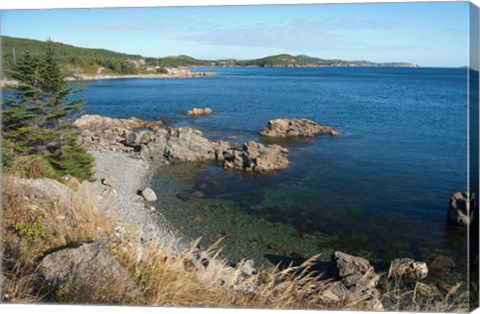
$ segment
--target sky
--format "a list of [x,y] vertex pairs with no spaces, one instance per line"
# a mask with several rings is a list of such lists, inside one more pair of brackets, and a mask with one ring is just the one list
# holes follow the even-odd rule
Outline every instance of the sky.
[[87,48],[101,48],[148,57],[160,57],[184,54],[201,59],[221,59],[225,58],[252,59],[282,53],[301,54],[328,59],[363,60],[378,62],[411,62],[423,66],[446,67],[464,66],[468,64],[468,28],[469,2],[432,2],[430,3],[335,4],[254,6],[178,7],[97,9],[31,10],[5,10],[0,12],[1,25],[0,34],[8,36],[44,40],[51,38],[55,41]]

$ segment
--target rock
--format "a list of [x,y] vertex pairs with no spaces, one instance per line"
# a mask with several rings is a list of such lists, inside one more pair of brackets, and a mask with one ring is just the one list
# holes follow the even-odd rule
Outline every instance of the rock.
[[421,282],[417,282],[414,289],[415,293],[415,294],[419,294],[425,296],[429,298],[437,297],[441,297],[443,295],[442,294],[438,288],[434,285],[433,284],[429,285]]
[[111,179],[107,178],[102,178],[100,181],[102,185],[108,186],[109,187],[113,187],[113,184]]
[[51,286],[58,287],[67,282],[74,287],[94,287],[102,289],[110,285],[117,287],[122,287],[122,289],[118,289],[117,293],[125,292],[124,296],[132,297],[138,293],[135,283],[116,259],[109,253],[108,249],[104,244],[98,243],[84,244],[77,248],[69,249],[65,249],[49,254],[43,258],[40,266],[43,274],[46,280]]
[[128,146],[136,147],[142,145],[146,145],[150,142],[153,141],[155,136],[153,132],[148,130],[142,129],[140,130],[136,130],[127,135],[125,139],[125,144]]
[[267,172],[285,169],[289,166],[288,155],[288,149],[287,149],[275,144],[265,146],[255,142],[252,141],[245,143],[241,149],[234,148],[226,150],[223,154],[224,158],[224,169],[232,169],[244,171]]
[[[84,115],[72,123],[77,128],[81,130],[77,140],[88,148],[97,149],[106,148],[115,151],[131,152],[136,145],[135,141],[144,143],[153,139],[142,136],[146,134],[152,136],[158,130],[162,128],[163,121],[146,121],[135,118],[123,119],[114,119],[97,115]],[[134,135],[130,136],[131,133],[135,133]]]
[[255,264],[254,260],[250,259],[248,259],[242,263],[239,269],[243,272],[242,273],[248,276],[251,276],[257,274],[257,269],[255,268]]
[[189,127],[182,127],[180,128],[175,128],[169,129],[166,135],[165,140],[164,156],[169,160],[171,159],[175,159],[183,161],[205,161],[209,160],[213,161],[216,160],[216,151],[218,144],[210,141],[204,137],[201,131],[193,129]]
[[470,196],[468,192],[460,193],[462,192],[455,192],[451,197],[448,212],[448,221],[454,224],[462,226],[468,226],[473,221],[474,217],[474,209],[476,205],[476,198],[475,193],[470,193]]
[[341,300],[348,303],[358,303],[369,309],[383,309],[383,308],[379,299],[380,295],[379,291],[376,289],[380,276],[375,273],[373,266],[370,265],[369,261],[363,258],[350,255],[338,251],[334,253],[333,260],[337,277],[340,281],[332,286],[329,292],[335,295]]
[[148,187],[144,189],[141,194],[147,202],[153,202],[157,201],[157,197],[155,193],[151,188]]
[[194,199],[200,199],[204,198],[204,194],[202,192],[198,191],[191,192],[189,191],[183,191],[176,194],[176,197],[182,200],[183,201],[188,201]]
[[456,266],[455,262],[452,257],[441,255],[435,258],[430,264],[430,269],[433,271],[439,272],[445,269],[451,268]]
[[339,136],[342,134],[340,132],[326,126],[322,126],[310,120],[304,119],[277,119],[269,121],[267,125],[259,134],[263,136],[270,137],[278,137],[282,138],[293,137],[313,137],[322,134],[328,134],[334,136]]
[[201,116],[210,115],[214,112],[213,111],[211,108],[205,107],[207,108],[195,108],[188,110],[185,114],[188,116]]
[[392,261],[390,267],[388,275],[389,279],[391,277],[399,279],[400,278],[405,278],[413,280],[419,280],[427,277],[428,273],[428,269],[425,262],[416,261],[412,259],[408,258],[397,258]]
[[167,162],[171,160],[204,162],[209,161],[223,162],[226,169],[234,169],[243,171],[266,172],[279,170],[287,168],[289,164],[287,157],[288,150],[278,145],[264,145],[251,141],[245,144],[240,148],[226,141],[211,141],[204,137],[201,131],[189,127],[173,128],[164,128],[159,124],[134,118],[126,119],[113,119],[96,115],[86,115],[75,121],[74,125],[82,130],[78,140],[89,148],[100,150],[107,150],[132,153],[135,157],[162,162]]
[[36,179],[15,179],[22,189],[27,192],[38,198],[56,200],[68,198],[73,195],[73,191],[65,185],[55,180],[46,178],[40,178]]

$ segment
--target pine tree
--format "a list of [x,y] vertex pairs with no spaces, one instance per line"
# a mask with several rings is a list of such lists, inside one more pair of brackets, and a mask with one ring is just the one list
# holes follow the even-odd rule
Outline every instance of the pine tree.
[[35,153],[35,145],[32,143],[36,141],[38,133],[41,133],[41,126],[36,123],[37,118],[41,109],[41,105],[42,92],[38,85],[40,81],[39,65],[39,61],[31,56],[28,49],[24,56],[19,61],[9,74],[14,79],[18,82],[14,92],[4,101],[3,120],[3,132],[4,146],[18,153]]
[[3,133],[4,139],[3,148],[4,166],[8,167],[8,163],[16,156],[38,155],[48,161],[58,176],[68,174],[76,176],[80,179],[93,179],[92,166],[94,160],[76,140],[77,132],[72,126],[71,122],[80,113],[85,101],[81,99],[71,100],[72,96],[84,89],[73,89],[65,82],[65,75],[61,70],[55,58],[51,43],[49,40],[44,59],[40,61],[31,57],[29,53],[25,54],[10,74],[12,78],[18,81],[16,89],[3,105]]

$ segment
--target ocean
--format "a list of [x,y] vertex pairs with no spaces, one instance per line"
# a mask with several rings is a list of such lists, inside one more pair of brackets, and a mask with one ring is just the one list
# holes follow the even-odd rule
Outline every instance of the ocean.
[[[200,130],[211,140],[227,140],[237,143],[253,140],[266,144],[273,142],[257,135],[269,120],[279,118],[306,118],[341,131],[342,137],[321,136],[313,139],[273,141],[289,149],[290,168],[268,175],[256,175],[225,171],[220,164],[198,163],[175,163],[158,169],[151,183],[159,198],[157,206],[165,217],[188,238],[202,237],[206,247],[222,237],[223,255],[233,262],[251,257],[259,264],[295,263],[318,253],[326,261],[335,250],[368,258],[378,269],[386,269],[390,260],[397,257],[409,257],[430,262],[441,256],[450,256],[456,264],[453,269],[439,270],[430,277],[454,282],[466,279],[467,239],[465,230],[447,225],[446,216],[451,193],[467,189],[467,69],[438,68],[196,68],[191,71],[212,71],[218,74],[212,78],[155,80],[138,79],[91,81],[83,94],[88,102],[84,111],[116,118],[171,119],[171,126],[190,126]],[[182,113],[193,107],[211,107],[215,112],[210,117],[188,118]]]

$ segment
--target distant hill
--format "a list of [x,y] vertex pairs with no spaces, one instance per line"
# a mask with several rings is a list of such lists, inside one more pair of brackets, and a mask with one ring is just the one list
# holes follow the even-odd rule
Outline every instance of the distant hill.
[[[99,74],[106,75],[139,74],[166,73],[166,68],[204,66],[244,66],[267,67],[314,67],[337,66],[373,66],[396,67],[417,67],[415,64],[399,62],[387,63],[376,63],[364,61],[327,60],[303,55],[294,56],[287,54],[283,54],[250,60],[237,60],[233,59],[217,60],[201,60],[185,55],[156,58],[120,53],[102,49],[82,48],[55,42],[51,44],[59,62],[67,73],[74,74]],[[3,70],[2,77],[8,77],[8,73],[15,61],[23,55],[27,48],[33,56],[42,57],[46,47],[46,42],[35,40],[2,36]]]

